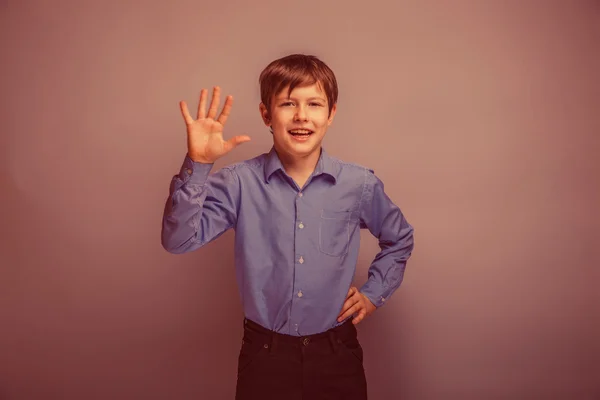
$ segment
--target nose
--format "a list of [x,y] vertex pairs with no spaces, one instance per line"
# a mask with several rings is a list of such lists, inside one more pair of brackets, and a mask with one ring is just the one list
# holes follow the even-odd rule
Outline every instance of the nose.
[[307,121],[307,115],[303,107],[301,106],[299,106],[295,114],[294,119],[297,121],[304,120],[302,121]]

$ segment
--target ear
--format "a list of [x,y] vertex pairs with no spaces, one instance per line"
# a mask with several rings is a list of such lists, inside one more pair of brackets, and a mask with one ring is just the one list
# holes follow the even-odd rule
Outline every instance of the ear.
[[264,124],[267,126],[271,126],[271,124],[269,112],[264,104],[261,102],[259,105],[259,111],[263,120]]
[[332,124],[333,120],[337,110],[337,104],[338,103],[334,104],[331,110],[330,114],[328,118],[328,126]]

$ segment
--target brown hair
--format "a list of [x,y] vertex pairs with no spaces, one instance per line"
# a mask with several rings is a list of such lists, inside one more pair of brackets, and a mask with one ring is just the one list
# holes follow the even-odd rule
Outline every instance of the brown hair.
[[289,85],[288,97],[296,86],[300,86],[311,85],[317,83],[325,93],[328,101],[329,113],[331,112],[333,105],[337,103],[338,93],[337,81],[333,72],[326,64],[315,56],[300,54],[292,54],[271,62],[261,73],[259,79],[261,96],[261,100],[270,113],[271,107],[272,96],[278,94]]

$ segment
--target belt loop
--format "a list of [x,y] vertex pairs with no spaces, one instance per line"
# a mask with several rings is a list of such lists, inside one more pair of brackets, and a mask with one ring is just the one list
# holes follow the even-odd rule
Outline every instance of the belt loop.
[[277,335],[275,332],[271,332],[271,335],[270,333],[271,339],[270,348],[269,350],[270,354],[274,354],[277,346]]
[[329,330],[328,333],[329,340],[334,354],[338,354],[338,344],[336,335],[334,331],[333,330]]

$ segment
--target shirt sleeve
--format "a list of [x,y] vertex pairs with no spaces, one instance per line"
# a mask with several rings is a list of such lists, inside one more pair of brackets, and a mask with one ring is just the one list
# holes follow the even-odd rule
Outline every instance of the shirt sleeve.
[[392,202],[385,192],[383,183],[372,171],[367,170],[365,193],[361,206],[361,222],[378,240],[381,251],[377,254],[369,268],[367,281],[360,290],[377,307],[381,307],[400,285],[402,281],[407,261],[410,257],[414,246],[413,237],[413,227],[409,224],[398,206]]
[[178,254],[193,251],[217,238],[230,228],[236,225],[239,194],[239,180],[232,168],[228,167],[223,168],[213,174],[209,174],[214,165],[195,162],[186,156],[179,173],[172,178],[168,197],[163,214],[161,238],[162,246],[169,252]]

